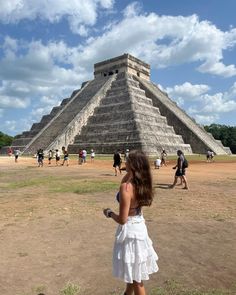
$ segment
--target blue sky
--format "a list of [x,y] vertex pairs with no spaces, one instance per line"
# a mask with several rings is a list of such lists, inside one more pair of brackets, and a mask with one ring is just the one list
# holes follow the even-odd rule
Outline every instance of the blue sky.
[[53,106],[59,105],[63,98],[69,97],[74,89],[79,89],[82,82],[93,79],[93,67],[94,63],[126,53],[130,53],[151,65],[151,80],[157,84],[191,116],[200,124],[216,123],[236,126],[236,20],[235,16],[236,0],[149,0],[143,1],[111,0],[12,0],[10,1],[0,1],[0,131],[14,136],[30,128],[33,122],[39,122],[42,116],[49,113]]

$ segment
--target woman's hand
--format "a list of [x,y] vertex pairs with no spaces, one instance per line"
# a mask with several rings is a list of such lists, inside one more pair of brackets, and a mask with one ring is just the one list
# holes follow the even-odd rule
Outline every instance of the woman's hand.
[[107,208],[103,210],[104,215],[108,218],[110,218],[112,213],[114,212],[109,208]]

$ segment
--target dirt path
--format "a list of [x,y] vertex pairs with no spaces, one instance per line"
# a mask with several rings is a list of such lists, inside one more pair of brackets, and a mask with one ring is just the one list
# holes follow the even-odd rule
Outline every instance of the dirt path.
[[[112,207],[115,211],[118,207],[115,201],[116,188],[106,192],[79,194],[49,190],[61,187],[72,179],[110,182],[117,183],[117,190],[121,177],[114,177],[111,161],[98,161],[79,167],[74,159],[68,167],[49,167],[37,168],[35,159],[21,157],[16,165],[13,158],[0,158],[0,293],[6,295],[33,295],[42,290],[48,295],[59,295],[59,291],[70,281],[81,286],[80,294],[89,295],[119,294],[123,289],[123,283],[114,279],[111,274],[111,265],[113,241],[116,224],[110,220],[105,219],[102,214],[102,207]],[[159,170],[153,170],[154,183],[156,194],[153,206],[144,210],[149,232],[159,256],[159,273],[153,275],[146,285],[148,290],[163,285],[166,280],[173,279],[189,287],[206,289],[211,288],[219,288],[231,290],[236,282],[236,244],[235,240],[236,224],[236,163],[202,163],[190,163],[188,175],[190,190],[186,192],[179,187],[173,190],[167,189],[167,185],[172,183],[174,172],[171,168],[171,164]]]

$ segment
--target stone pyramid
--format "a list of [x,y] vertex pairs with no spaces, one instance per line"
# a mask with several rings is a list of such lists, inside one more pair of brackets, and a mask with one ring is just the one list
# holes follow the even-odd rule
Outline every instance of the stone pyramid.
[[142,61],[128,54],[95,64],[94,79],[83,84],[80,90],[74,91],[70,98],[64,99],[59,107],[53,108],[50,114],[43,117],[41,122],[32,125],[31,130],[24,132],[16,137],[13,143],[13,147],[18,147],[25,153],[35,153],[40,147],[46,151],[64,146],[68,147],[69,153],[77,154],[80,149],[94,149],[96,153],[113,153],[117,150],[134,149],[141,149],[150,154],[160,154],[163,148],[170,154],[175,154],[179,148],[186,154],[197,153],[204,153],[208,150],[212,150],[217,154],[226,154],[227,150],[173,102],[169,97],[150,81],[150,66]]

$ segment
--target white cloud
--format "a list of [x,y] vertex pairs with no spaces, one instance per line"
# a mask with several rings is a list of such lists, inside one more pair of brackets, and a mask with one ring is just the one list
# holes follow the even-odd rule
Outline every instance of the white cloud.
[[136,2],[133,2],[126,7],[123,12],[123,15],[127,18],[135,16],[141,12],[141,8],[142,8],[139,2],[135,1]]
[[233,85],[229,90],[224,93],[216,93],[211,95],[206,92],[210,91],[210,86],[202,84],[198,85],[194,85],[186,81],[183,85],[176,85],[173,87],[167,87],[166,90],[170,98],[177,102],[178,105],[183,107],[184,106],[188,113],[195,118],[197,122],[207,124],[212,123],[219,119],[223,114],[232,112],[236,111],[236,81]]
[[199,71],[204,73],[205,72],[212,74],[221,76],[226,77],[236,76],[236,69],[234,65],[225,66],[222,62],[208,62],[207,60],[207,62],[203,64],[199,67],[198,68]]
[[50,112],[51,108],[50,106],[46,106],[42,107],[36,108],[31,111],[31,115],[35,118],[38,119],[42,117],[44,115],[48,114]]
[[70,60],[73,54],[73,49],[69,48],[62,42],[55,43],[51,42],[44,46],[40,41],[35,41],[28,44],[23,44],[12,39],[11,43],[18,45],[16,47],[20,52],[23,48],[26,54],[17,56],[18,51],[13,55],[9,56],[8,51],[8,47],[4,49],[5,56],[0,61],[0,78],[2,81],[2,86],[0,86],[0,107],[17,108],[26,108],[30,103],[30,101],[37,100],[41,97],[47,97],[51,98],[57,96],[54,100],[54,102],[58,101],[79,87],[82,82],[88,79],[88,72],[80,67],[74,67]]
[[8,36],[6,36],[4,40],[3,47],[6,50],[17,51],[18,47],[18,42],[17,40],[12,38]]
[[52,95],[50,96],[44,96],[40,98],[40,102],[45,105],[54,106],[56,106],[57,105],[59,101],[58,97],[52,96]]
[[8,120],[4,122],[5,128],[6,128],[11,132],[15,132],[17,129],[19,122],[15,120]]
[[219,115],[218,114],[206,115],[200,115],[198,114],[194,116],[196,120],[198,123],[206,125],[211,124],[215,122],[219,119]]
[[81,63],[98,61],[121,54],[128,52],[150,63],[153,67],[162,68],[186,63],[199,62],[198,70],[204,73],[208,73],[225,77],[230,77],[236,75],[236,70],[235,65],[225,65],[223,62],[223,50],[232,49],[236,42],[236,36],[235,29],[225,32],[221,31],[212,24],[206,21],[199,21],[198,17],[194,15],[188,17],[178,16],[159,16],[155,13],[145,14],[140,14],[135,2],[127,7],[124,14],[124,19],[119,22],[113,22],[106,25],[106,30],[103,35],[87,39],[87,44],[80,48],[77,54]]
[[202,112],[209,113],[225,113],[233,111],[236,111],[236,100],[230,100],[228,99],[226,94],[218,93],[214,95],[204,95],[204,107],[202,108]]
[[231,100],[235,100],[236,102],[236,82],[234,82],[234,83],[231,88],[230,88],[228,92],[225,93],[225,97],[226,97]]
[[114,4],[114,0],[85,0],[87,1],[79,0],[69,0],[71,1],[63,0],[56,0],[56,5],[54,0],[13,0],[9,1],[0,1],[0,18],[1,22],[8,24],[9,23],[17,23],[24,19],[33,20],[37,18],[43,19],[53,23],[59,22],[64,16],[68,21],[72,32],[76,33],[80,33],[81,29],[80,25],[92,26],[96,23],[98,14],[98,9],[111,9]]
[[194,85],[189,82],[185,82],[184,84],[180,85],[175,85],[173,88],[167,87],[165,91],[169,94],[169,96],[175,99],[192,100],[201,100],[201,98],[202,94],[203,94],[210,90],[210,87],[207,85],[202,84],[198,85]]
[[[75,66],[88,67],[88,63],[92,66],[95,62],[128,52],[150,63],[154,67],[160,68],[187,63],[199,62],[198,70],[204,73],[208,73],[225,77],[230,77],[236,75],[236,70],[235,65],[225,65],[223,62],[223,51],[234,47],[236,43],[236,29],[230,29],[230,31],[223,32],[207,21],[200,21],[196,15],[186,17],[180,16],[159,16],[155,13],[141,14],[140,6],[138,2],[133,2],[125,8],[123,20],[110,23],[105,25],[106,29],[105,32],[97,37],[92,37],[88,36],[87,42],[83,45],[73,48],[68,48],[65,44],[52,42],[47,45],[49,50],[51,46],[57,51],[57,44],[67,57],[67,61],[70,61]],[[43,1],[37,2],[22,1],[24,9],[30,5],[34,7],[35,15],[43,14],[45,18],[55,20],[59,14],[59,19],[63,16],[67,15],[73,31],[85,36],[89,33],[87,25],[93,26],[96,20],[98,7],[110,8],[114,5],[113,1],[99,1],[91,0],[83,2],[83,10],[81,5],[77,9],[76,1],[58,1],[57,8],[52,5],[51,1]],[[83,11],[83,17],[76,17],[80,12],[81,8]],[[3,20],[5,14],[3,9]],[[47,10],[48,6],[52,9]],[[49,16],[45,15],[46,12]]]
[[5,120],[3,123],[1,127],[3,131],[7,134],[11,133],[12,134],[18,134],[23,131],[21,130],[29,130],[32,124],[30,123],[32,122],[28,120],[28,117],[27,119],[11,120]]
[[30,105],[30,100],[29,98],[23,99],[16,98],[14,97],[4,96],[0,94],[0,108],[17,108],[17,109],[21,108],[25,108]]

